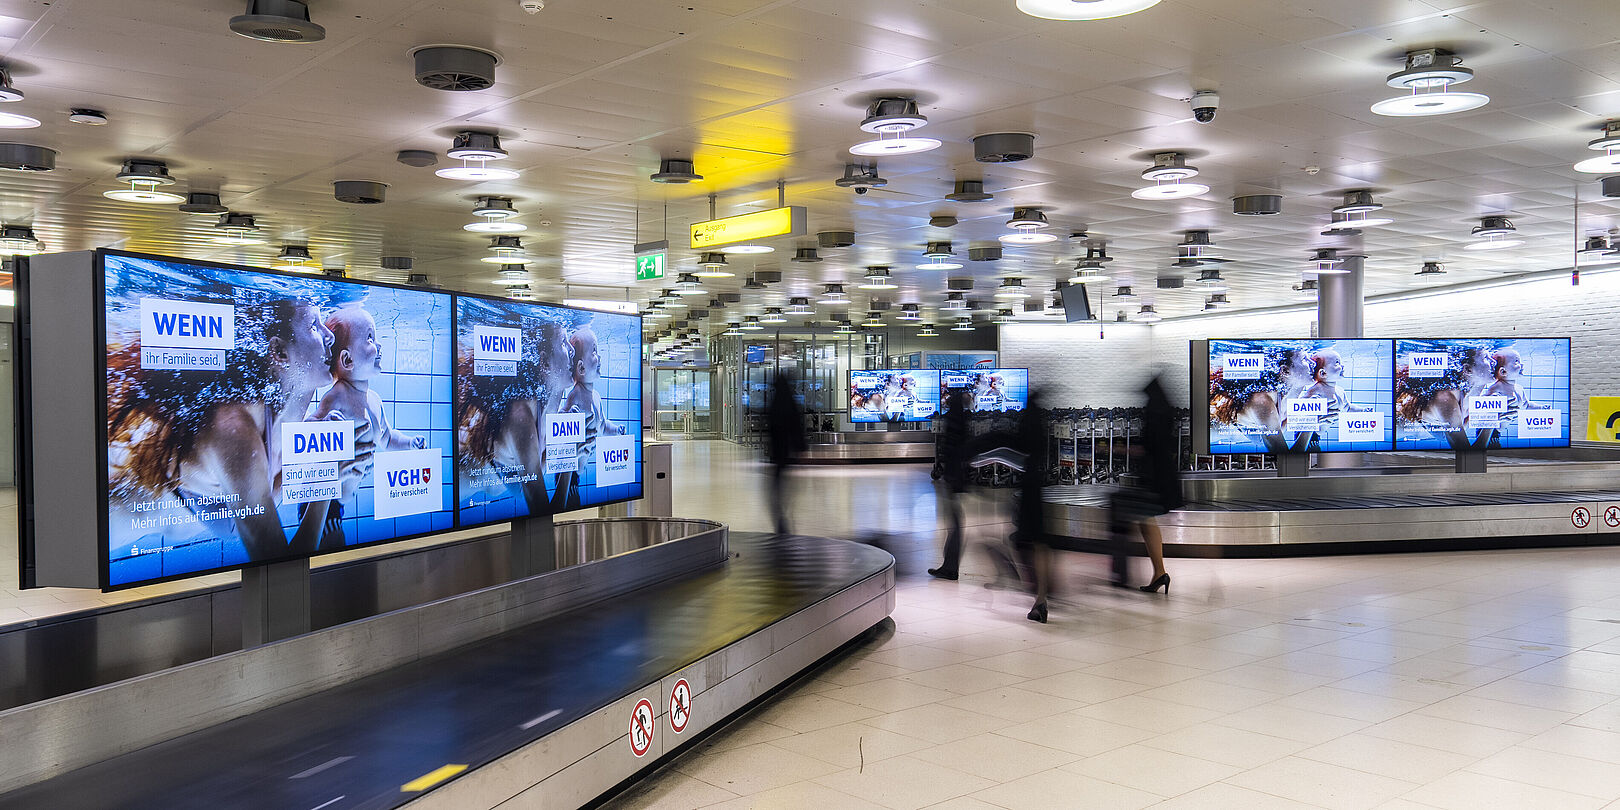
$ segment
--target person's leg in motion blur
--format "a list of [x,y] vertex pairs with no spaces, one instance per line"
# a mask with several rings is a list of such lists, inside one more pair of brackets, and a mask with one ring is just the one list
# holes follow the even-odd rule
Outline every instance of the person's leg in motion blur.
[[1149,584],[1141,587],[1144,592],[1155,592],[1162,587],[1167,595],[1170,579],[1164,564],[1162,534],[1154,518],[1150,517],[1139,521],[1137,525],[1153,567],[1153,575]]
[[935,577],[948,580],[955,580],[959,578],[959,569],[964,539],[964,519],[961,495],[955,488],[948,484],[941,484],[943,506],[948,514],[950,525],[945,542],[943,553],[944,560],[939,567],[928,569],[928,573]]
[[788,465],[784,463],[774,463],[771,475],[771,506],[775,531],[779,534],[788,534],[786,478]]

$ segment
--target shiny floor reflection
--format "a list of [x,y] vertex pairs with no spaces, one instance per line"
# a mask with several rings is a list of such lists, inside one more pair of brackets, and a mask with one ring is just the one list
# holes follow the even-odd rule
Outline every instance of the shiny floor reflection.
[[[930,580],[917,562],[903,567],[893,631],[825,666],[608,805],[613,810],[632,808],[1141,808],[1620,808],[1620,548],[1587,548],[1257,560],[1170,560],[1174,594],[1154,597],[1102,587],[1103,559],[1060,554],[1063,589],[1045,626],[1026,621],[1027,596],[985,588],[991,573],[982,553],[969,552],[960,583]],[[817,532],[887,533],[899,559],[932,562],[939,542],[926,466],[808,469],[793,515]],[[710,468],[708,481],[677,480],[679,510],[762,527],[767,517],[736,493],[762,490],[762,469],[742,450],[716,442],[679,447],[680,469]],[[982,499],[970,513],[970,538],[994,542],[1007,531],[998,512]]]

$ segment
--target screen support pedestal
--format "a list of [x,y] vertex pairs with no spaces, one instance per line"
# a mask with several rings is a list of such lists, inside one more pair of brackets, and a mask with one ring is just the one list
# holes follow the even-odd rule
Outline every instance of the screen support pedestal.
[[510,579],[514,580],[557,570],[557,556],[553,517],[548,515],[514,519],[511,523],[509,554]]
[[1278,477],[1288,478],[1297,477],[1308,477],[1309,471],[1310,453],[1277,453],[1276,458]]
[[1487,452],[1483,449],[1465,449],[1456,451],[1455,469],[1456,473],[1485,473],[1487,469]]
[[307,633],[310,629],[310,562],[306,558],[243,569],[241,580],[243,649],[249,648]]

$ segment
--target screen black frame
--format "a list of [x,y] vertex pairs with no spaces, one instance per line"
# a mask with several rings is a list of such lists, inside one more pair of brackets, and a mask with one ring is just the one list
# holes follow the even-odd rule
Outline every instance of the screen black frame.
[[[645,418],[646,358],[646,345],[644,340],[636,343],[636,361],[641,372],[638,400],[643,412],[637,417],[640,424],[636,439],[638,447],[637,475],[638,495],[581,506],[580,511],[630,502],[644,498],[646,494],[645,459],[646,429]],[[489,301],[508,305],[531,306],[637,318],[637,333],[645,327],[645,321],[640,313],[624,313],[536,301],[521,301],[492,295],[452,292],[453,299],[466,298]],[[567,513],[552,511],[537,512],[524,516],[490,519],[474,522],[462,522],[461,516],[459,480],[460,476],[460,454],[458,445],[451,454],[456,482],[453,490],[455,494],[456,529],[476,528],[530,518],[549,517]],[[459,308],[453,300],[452,337],[453,363],[460,350]],[[459,405],[452,390],[452,432],[459,432]]]
[[[1501,450],[1522,450],[1567,449],[1573,446],[1575,439],[1575,427],[1573,421],[1574,340],[1567,336],[1508,336],[1494,335],[1471,337],[1435,337],[1421,336],[1392,338],[1391,392],[1393,396],[1398,375],[1399,341],[1423,341],[1436,342],[1504,340],[1509,341],[1563,341],[1567,347],[1566,355],[1569,365],[1565,388],[1566,411],[1564,415],[1565,426],[1568,437],[1563,444],[1538,445],[1527,447],[1497,448]],[[1395,452],[1441,452],[1459,450],[1454,447],[1402,447],[1400,436],[1400,419],[1394,411],[1392,400],[1391,422],[1394,427],[1393,439]],[[1471,448],[1467,449],[1484,450],[1488,448]]]

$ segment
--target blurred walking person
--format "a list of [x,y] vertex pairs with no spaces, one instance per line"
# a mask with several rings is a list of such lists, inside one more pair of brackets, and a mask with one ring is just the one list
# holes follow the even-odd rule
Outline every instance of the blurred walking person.
[[1031,390],[1025,408],[1019,416],[1016,429],[1018,450],[1025,455],[1014,525],[1014,544],[1028,567],[1034,582],[1035,602],[1028,615],[1029,620],[1046,623],[1048,614],[1048,597],[1052,575],[1052,555],[1045,528],[1043,495],[1047,471],[1050,431],[1041,393]]
[[790,371],[780,369],[775,376],[772,392],[767,405],[767,422],[769,462],[773,465],[770,490],[771,505],[775,531],[779,534],[788,534],[786,478],[788,469],[807,448],[803,412],[796,400],[794,380]]
[[1156,377],[1145,386],[1146,403],[1143,411],[1142,436],[1136,476],[1137,485],[1117,491],[1112,502],[1112,522],[1118,546],[1114,565],[1115,585],[1126,586],[1123,548],[1132,532],[1140,535],[1153,568],[1150,583],[1139,588],[1151,594],[1162,589],[1168,596],[1170,578],[1164,563],[1162,535],[1156,521],[1158,517],[1180,508],[1183,504],[1177,446],[1179,440],[1174,409],[1160,379]]
[[967,487],[968,467],[969,420],[964,392],[952,391],[949,396],[943,422],[943,430],[938,444],[939,460],[941,464],[941,485],[944,507],[948,513],[950,524],[944,547],[944,561],[936,568],[928,569],[929,575],[946,580],[957,580],[964,539],[964,520],[962,496]]

